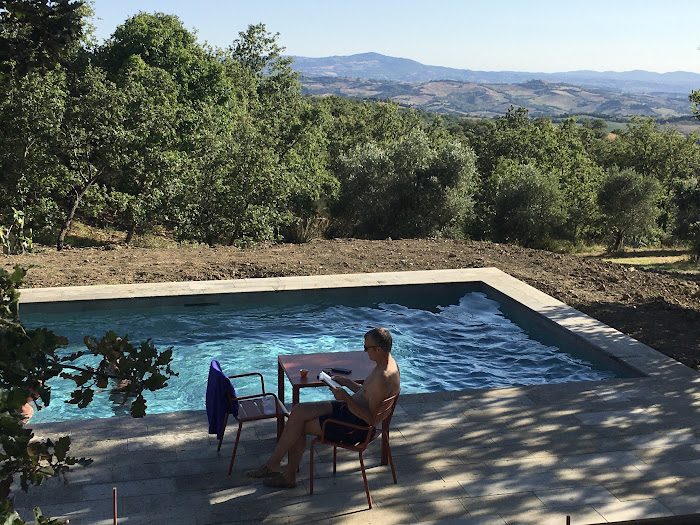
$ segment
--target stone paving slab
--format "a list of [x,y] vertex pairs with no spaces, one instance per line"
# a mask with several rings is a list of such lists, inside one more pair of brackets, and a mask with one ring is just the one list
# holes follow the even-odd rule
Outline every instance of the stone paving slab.
[[645,499],[647,500],[621,501],[605,503],[600,505],[596,504],[593,505],[596,511],[602,515],[608,521],[623,521],[659,517],[672,515],[671,511],[656,499]]
[[562,484],[552,472],[543,472],[539,473],[522,473],[518,475],[502,476],[504,475],[494,475],[483,479],[463,481],[459,483],[469,496],[484,496],[533,492],[539,489],[553,489],[563,487]]
[[672,512],[677,515],[690,514],[697,514],[700,510],[700,506],[698,503],[698,493],[696,492],[691,495],[668,496],[664,495],[657,497],[657,500]]
[[638,480],[634,482],[611,483],[607,484],[607,490],[615,496],[619,501],[641,500],[646,499],[672,497],[680,497],[698,492],[694,491],[689,491],[687,486],[680,482],[679,478],[675,477],[660,477],[655,479],[645,480]]
[[561,525],[566,523],[566,516],[574,516],[572,523],[578,525],[605,522],[605,520],[593,507],[587,506],[572,506],[553,509],[537,510],[533,510],[522,513],[511,513],[505,512],[501,515],[508,525]]
[[612,503],[619,500],[603,486],[595,485],[596,486],[576,487],[569,487],[560,489],[542,490],[535,490],[534,493],[549,509],[556,508],[588,505],[599,503]]
[[453,518],[441,520],[437,520],[419,521],[418,523],[425,525],[501,525],[505,525],[506,522],[499,515],[493,515],[491,516],[473,516],[458,518]]

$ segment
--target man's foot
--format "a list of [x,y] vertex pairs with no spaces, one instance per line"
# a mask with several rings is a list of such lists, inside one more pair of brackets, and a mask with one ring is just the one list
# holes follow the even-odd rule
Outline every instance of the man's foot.
[[268,477],[263,480],[264,485],[269,487],[290,489],[296,487],[297,483],[288,481],[281,473],[277,473],[273,476]]
[[271,470],[265,463],[258,468],[254,470],[250,470],[245,472],[245,476],[251,478],[267,478],[271,476],[280,475],[280,472],[276,472]]

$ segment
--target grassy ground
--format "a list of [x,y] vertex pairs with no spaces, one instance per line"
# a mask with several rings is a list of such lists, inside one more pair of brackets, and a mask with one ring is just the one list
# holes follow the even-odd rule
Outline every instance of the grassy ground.
[[664,248],[641,248],[629,249],[613,254],[608,253],[601,247],[594,247],[589,251],[580,254],[586,257],[594,258],[643,269],[700,275],[700,263],[691,261],[690,250],[684,247]]

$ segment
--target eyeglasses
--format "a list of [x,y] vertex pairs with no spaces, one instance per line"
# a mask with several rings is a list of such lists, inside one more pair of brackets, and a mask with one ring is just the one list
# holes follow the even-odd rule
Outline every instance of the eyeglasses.
[[369,349],[373,348],[377,348],[379,346],[377,345],[371,345],[373,346],[364,345],[364,350],[366,353]]

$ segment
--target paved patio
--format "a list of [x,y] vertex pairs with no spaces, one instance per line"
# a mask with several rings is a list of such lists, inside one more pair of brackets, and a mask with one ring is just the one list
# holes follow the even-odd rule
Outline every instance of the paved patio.
[[37,425],[36,430],[41,436],[71,434],[73,454],[94,458],[94,464],[72,470],[67,487],[55,479],[16,497],[16,506],[24,517],[37,504],[47,515],[68,517],[73,525],[112,523],[112,487],[117,487],[120,524],[181,523],[185,524],[326,522],[368,524],[375,523],[564,524],[566,514],[572,516],[572,525],[700,512],[700,376],[661,381],[653,378],[402,396],[392,427],[391,443],[399,482],[393,485],[389,466],[379,466],[379,442],[373,444],[367,461],[369,481],[375,507],[368,511],[356,454],[339,450],[339,473],[332,477],[330,448],[319,450],[315,494],[308,495],[308,453],[301,468],[299,485],[293,490],[270,489],[242,475],[242,471],[261,464],[274,446],[274,421],[245,425],[233,475],[226,474],[235,433],[230,428],[220,454],[216,453],[216,437],[207,435],[206,413],[199,411],[147,416],[142,420],[123,418]]
[[[72,435],[72,455],[92,457],[93,465],[71,469],[67,487],[55,479],[17,495],[16,506],[25,519],[37,504],[46,515],[68,517],[73,525],[112,524],[112,488],[117,487],[119,524],[300,523],[304,522],[359,523],[562,524],[568,514],[573,525],[700,512],[700,374],[591,319],[493,268],[477,274],[473,270],[461,272],[515,299],[646,375],[638,378],[486,390],[402,395],[392,425],[391,440],[399,484],[393,485],[389,466],[379,466],[379,442],[373,444],[366,462],[375,507],[368,511],[356,454],[339,450],[339,473],[333,478],[330,448],[317,448],[315,494],[308,495],[308,453],[301,467],[298,487],[290,490],[268,489],[259,481],[246,478],[242,472],[263,462],[274,446],[275,424],[271,421],[245,425],[233,475],[226,475],[236,429],[229,427],[221,454],[217,454],[215,436],[208,436],[206,416],[203,410],[148,416],[140,420],[121,418],[34,425],[37,436]],[[426,280],[427,272],[360,276],[356,282],[394,284],[403,279]],[[54,301],[59,289],[23,295],[23,301]],[[145,288],[107,289],[132,296],[153,297]],[[289,279],[268,280],[276,291],[302,281]],[[452,282],[454,273],[429,272],[431,281]],[[203,294],[221,293],[197,283]],[[161,292],[176,295],[175,287]]]

